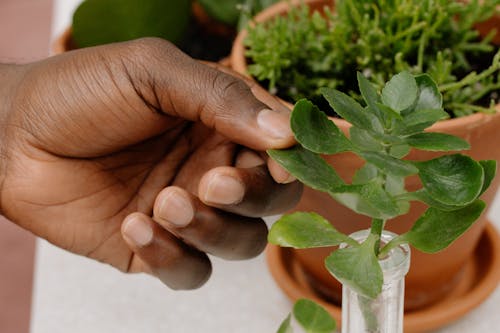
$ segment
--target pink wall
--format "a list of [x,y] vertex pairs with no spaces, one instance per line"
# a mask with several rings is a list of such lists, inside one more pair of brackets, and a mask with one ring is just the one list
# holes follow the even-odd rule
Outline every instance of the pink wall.
[[[29,333],[29,328],[33,273],[33,264],[35,248],[35,237],[0,216],[0,333]],[[51,24],[52,0],[0,0],[0,63],[25,63],[44,58],[48,55]]]

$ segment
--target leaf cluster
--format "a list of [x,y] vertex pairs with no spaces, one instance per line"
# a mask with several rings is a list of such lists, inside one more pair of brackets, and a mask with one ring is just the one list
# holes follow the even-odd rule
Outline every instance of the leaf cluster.
[[[388,254],[390,250],[402,243],[409,243],[421,251],[432,253],[444,249],[470,227],[483,211],[485,204],[477,198],[488,188],[496,172],[496,161],[475,161],[471,157],[451,152],[470,148],[469,144],[462,139],[448,134],[423,131],[447,115],[442,108],[442,97],[435,82],[427,74],[413,75],[407,71],[395,75],[385,84],[380,92],[366,77],[359,73],[357,79],[365,107],[348,95],[331,88],[322,89],[323,95],[337,113],[352,124],[347,137],[314,103],[304,99],[297,102],[291,114],[291,126],[299,145],[285,150],[271,150],[267,153],[305,185],[327,193],[333,198],[355,212],[373,217],[371,235],[361,244],[336,230],[329,222],[315,213],[301,212],[283,216],[270,230],[269,241],[278,245],[302,248],[339,245],[344,242],[350,246],[336,251],[325,260],[326,267],[338,279],[365,297],[375,298],[381,290],[383,279],[378,259]],[[421,201],[428,206],[427,211],[416,221],[411,229],[380,248],[380,237],[385,221],[407,213],[412,201]],[[352,183],[347,184],[321,156],[349,151],[366,161],[364,165],[355,172]],[[426,161],[415,161],[404,159],[412,149],[445,152],[442,156]],[[410,176],[419,176],[422,187],[415,191],[407,191],[404,180]]]
[[473,26],[498,12],[499,0],[480,1],[418,0],[336,0],[335,11],[325,8],[322,14],[316,11],[312,14],[306,5],[293,8],[286,16],[258,24],[251,28],[245,41],[246,55],[250,59],[249,73],[268,86],[269,90],[287,100],[296,101],[302,98],[309,98],[316,104],[327,107],[322,98],[321,89],[325,87],[338,89],[346,92],[359,102],[363,101],[356,88],[356,83],[351,74],[359,70],[374,83],[377,89],[381,89],[386,81],[398,72],[407,71],[413,74],[429,73],[435,80],[443,94],[445,110],[453,116],[463,116],[477,111],[494,112],[492,105],[500,100],[498,93],[500,89],[500,50],[490,43],[493,33],[481,40]]

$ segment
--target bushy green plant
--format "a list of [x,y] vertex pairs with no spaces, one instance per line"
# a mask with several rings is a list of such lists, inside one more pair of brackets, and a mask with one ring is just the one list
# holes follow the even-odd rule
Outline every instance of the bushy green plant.
[[360,101],[363,100],[356,90],[356,82],[352,76],[353,72],[360,71],[380,89],[388,79],[398,72],[407,71],[415,75],[427,73],[433,77],[443,95],[444,109],[453,116],[463,116],[477,111],[494,112],[492,104],[500,101],[500,49],[490,43],[495,31],[481,39],[473,24],[486,20],[497,12],[500,0],[479,1],[421,0],[335,0],[335,12],[326,8],[322,15],[318,12],[310,13],[309,7],[303,5],[290,11],[288,15],[250,27],[245,43],[247,50],[246,54],[250,61],[249,73],[268,86],[269,90],[288,100],[294,101],[308,97],[321,106],[327,105],[321,97],[321,88],[326,87],[343,90]]
[[[332,198],[354,211],[372,218],[369,236],[361,243],[335,229],[326,219],[313,212],[298,212],[282,216],[272,227],[268,238],[271,243],[286,247],[303,248],[334,246],[344,243],[348,245],[333,252],[325,260],[326,269],[340,281],[355,291],[369,302],[381,293],[383,282],[383,275],[379,260],[389,254],[392,248],[407,242],[420,251],[434,253],[444,249],[467,230],[485,209],[485,203],[478,198],[489,186],[496,172],[496,160],[476,161],[467,156],[450,152],[469,149],[469,144],[461,138],[441,133],[423,131],[448,114],[442,108],[443,99],[434,80],[427,74],[413,75],[408,72],[401,72],[390,79],[380,91],[362,74],[358,72],[357,79],[365,107],[346,94],[331,88],[320,89],[323,95],[337,114],[352,124],[348,138],[317,106],[305,99],[298,101],[291,114],[291,127],[299,145],[285,150],[269,150],[268,154],[300,181],[311,188],[328,193]],[[412,200],[422,202],[429,207],[414,223],[411,229],[386,244],[381,244],[381,235],[386,221],[407,213]],[[366,162],[356,171],[351,184],[346,183],[321,156],[335,154],[344,152],[353,152]],[[405,159],[411,148],[420,150],[445,152],[445,155],[430,160],[414,161]],[[405,178],[417,175],[423,187],[415,191],[408,191],[405,187]]]

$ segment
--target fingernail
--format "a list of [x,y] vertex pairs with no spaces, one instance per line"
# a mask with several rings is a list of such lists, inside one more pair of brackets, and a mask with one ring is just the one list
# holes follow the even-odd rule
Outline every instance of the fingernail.
[[289,174],[287,178],[283,181],[280,183],[284,184],[288,184],[297,180],[296,177],[292,176],[294,175]]
[[267,109],[265,109],[260,111],[257,117],[257,123],[260,128],[271,136],[279,139],[292,137],[293,135],[290,126],[290,120],[288,114],[282,113]]
[[238,154],[235,164],[236,167],[245,168],[250,168],[258,166],[265,164],[265,160],[262,158],[256,153],[252,151],[246,150],[244,150]]
[[188,225],[192,220],[194,216],[194,211],[192,206],[190,202],[184,195],[173,192],[169,193],[160,201],[158,211],[158,217],[178,227],[184,227]]
[[224,175],[216,174],[210,178],[208,182],[207,189],[203,196],[204,201],[212,203],[228,205],[233,204],[239,203],[243,198],[245,191],[244,185],[239,181],[232,177]]
[[148,245],[152,242],[153,238],[153,230],[147,222],[143,221],[138,217],[132,217],[126,221],[123,229],[124,236],[131,240],[135,245],[139,247],[143,247]]
[[285,169],[283,167],[273,160],[270,160],[269,169],[275,181],[281,184],[287,184],[292,182],[296,180],[296,178],[292,175]]

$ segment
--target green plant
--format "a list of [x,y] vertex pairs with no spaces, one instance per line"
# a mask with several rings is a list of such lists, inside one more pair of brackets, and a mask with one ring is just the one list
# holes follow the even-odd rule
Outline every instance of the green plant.
[[[325,261],[326,269],[340,281],[368,299],[375,299],[381,291],[384,277],[378,260],[390,253],[390,249],[407,242],[420,251],[434,253],[444,249],[468,229],[484,210],[486,204],[478,198],[489,186],[496,172],[496,162],[492,160],[476,161],[465,155],[449,152],[468,149],[470,144],[460,138],[441,133],[423,131],[439,120],[448,116],[442,107],[443,99],[434,80],[427,74],[413,75],[408,72],[402,72],[393,76],[383,87],[381,91],[359,72],[357,78],[361,96],[367,106],[363,106],[346,94],[331,88],[321,89],[323,95],[337,114],[352,124],[348,137],[316,106],[305,98],[297,102],[291,114],[291,127],[299,145],[285,150],[269,150],[268,154],[300,181],[311,188],[328,193],[334,199],[356,212],[372,218],[370,233],[367,239],[360,243],[338,231],[324,218],[313,212],[298,212],[283,216],[271,227],[268,240],[276,245],[299,248],[334,246],[344,243],[349,246],[334,251]],[[421,201],[430,207],[417,219],[411,229],[386,244],[381,244],[381,235],[386,221],[408,212],[411,201]],[[338,176],[335,170],[320,155],[352,152],[364,160],[365,164],[355,173],[352,183],[348,184]],[[426,161],[413,161],[404,159],[412,148],[422,150],[444,152],[448,154]],[[423,185],[420,189],[410,192],[405,189],[405,178],[417,175]]]
[[323,15],[318,12],[311,13],[308,6],[302,6],[292,9],[286,16],[258,24],[251,28],[245,41],[246,54],[250,61],[249,73],[268,86],[269,90],[288,100],[295,101],[307,97],[326,109],[327,105],[321,96],[321,88],[326,87],[338,89],[346,92],[361,103],[362,99],[357,91],[356,82],[352,77],[353,72],[360,71],[380,89],[388,79],[398,72],[407,71],[415,75],[427,73],[433,77],[443,95],[444,109],[453,116],[463,116],[477,111],[494,112],[492,105],[500,101],[500,50],[490,43],[494,31],[481,40],[473,25],[498,13],[499,0],[480,1],[418,0],[397,0],[391,1],[375,0],[336,0],[335,12],[325,7]]
[[[143,37],[158,37],[171,41],[182,50],[191,56],[202,60],[217,61],[226,56],[230,51],[233,33],[237,25],[244,26],[248,19],[264,8],[278,0],[196,0],[213,20],[195,20],[191,12],[193,0],[168,1],[164,0],[84,0],[74,13],[72,27],[72,37],[75,47],[80,48],[130,40]],[[214,24],[214,28],[210,29],[206,24]]]
[[333,332],[336,328],[336,321],[330,316],[328,312],[319,305],[312,301],[305,299],[300,299],[295,304],[291,314],[287,316],[278,329],[277,333],[289,333],[293,332],[292,327],[292,316],[301,327],[308,333],[324,333]]
[[73,17],[72,30],[74,41],[78,47],[84,47],[129,40],[142,37],[160,37],[176,43],[180,42],[184,35],[188,26],[191,14],[191,0],[168,1],[162,0],[85,0],[77,9]]

